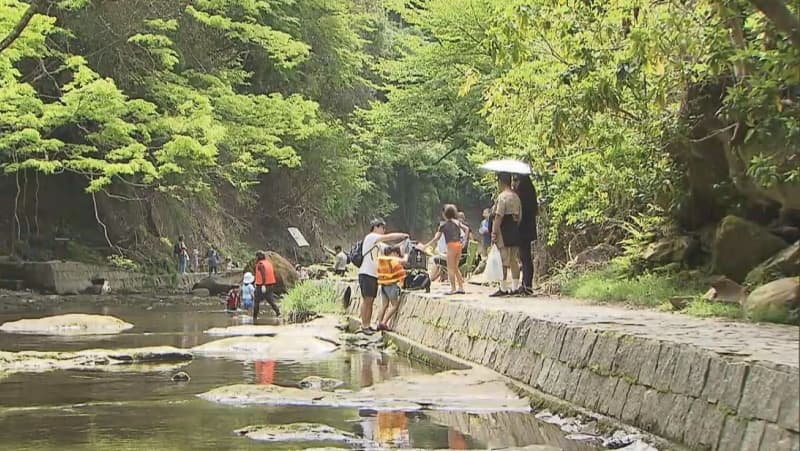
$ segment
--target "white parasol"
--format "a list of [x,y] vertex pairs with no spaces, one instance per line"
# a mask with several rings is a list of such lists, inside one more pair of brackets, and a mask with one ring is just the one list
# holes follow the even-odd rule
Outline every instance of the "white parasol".
[[506,160],[492,160],[487,162],[480,166],[482,169],[495,172],[502,172],[516,174],[531,175],[531,169],[529,165],[521,161],[508,159]]

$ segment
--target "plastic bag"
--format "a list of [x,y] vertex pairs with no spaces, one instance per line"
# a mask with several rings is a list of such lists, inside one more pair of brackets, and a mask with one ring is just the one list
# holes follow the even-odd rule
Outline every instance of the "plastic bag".
[[497,246],[493,245],[488,255],[485,268],[483,273],[485,281],[492,282],[500,282],[504,280],[502,258],[499,250]]

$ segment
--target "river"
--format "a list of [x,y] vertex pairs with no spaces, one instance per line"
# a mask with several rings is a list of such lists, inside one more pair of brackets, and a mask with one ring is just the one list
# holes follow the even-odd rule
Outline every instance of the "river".
[[[358,389],[399,376],[435,373],[434,369],[400,356],[372,351],[340,351],[328,359],[312,362],[276,361],[272,360],[246,361],[198,357],[183,367],[134,372],[122,366],[113,371],[86,370],[0,375],[0,442],[5,450],[98,450],[161,449],[190,450],[301,449],[313,444],[257,442],[237,435],[233,431],[248,425],[302,422],[321,423],[372,439],[387,448],[424,448],[479,449],[546,444],[570,451],[594,450],[595,446],[567,439],[558,427],[538,421],[529,413],[468,414],[456,412],[375,413],[368,410],[300,407],[242,407],[221,405],[200,399],[196,395],[219,386],[240,383],[294,386],[306,376],[313,375],[344,380],[346,389]],[[0,333],[0,350],[9,350],[72,351],[91,348],[120,348],[165,345],[188,348],[216,339],[203,333],[207,328],[240,324],[244,318],[225,314],[214,298],[126,296],[51,298],[29,296],[31,301],[18,298],[2,307],[0,322],[67,313],[94,313],[112,315],[136,325],[122,334],[91,337],[59,337]],[[171,382],[171,376],[180,369],[192,376],[189,383]]]

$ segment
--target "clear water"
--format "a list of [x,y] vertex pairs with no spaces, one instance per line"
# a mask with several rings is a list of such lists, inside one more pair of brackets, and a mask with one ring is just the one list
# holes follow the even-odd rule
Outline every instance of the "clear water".
[[[566,439],[558,428],[538,422],[531,414],[513,414],[475,415],[437,412],[376,414],[354,409],[247,407],[224,406],[199,399],[195,395],[218,386],[239,383],[272,383],[291,386],[310,374],[344,380],[347,388],[356,389],[400,375],[431,373],[435,370],[401,357],[371,352],[339,352],[329,359],[317,362],[253,361],[248,362],[210,358],[198,358],[180,369],[192,375],[189,383],[174,383],[169,380],[176,369],[149,372],[59,371],[37,374],[14,374],[0,379],[0,443],[3,450],[127,450],[131,449],[180,450],[299,449],[313,444],[281,444],[257,442],[236,435],[233,431],[248,425],[317,422],[372,438],[388,448],[425,448],[478,449],[536,444],[550,444],[566,450],[590,450],[596,447]],[[211,327],[239,324],[242,318],[226,315],[216,301],[205,298],[161,298],[138,297],[84,297],[53,301],[52,306],[5,306],[0,313],[0,323],[23,318],[76,312],[110,314],[137,325],[133,329],[115,336],[65,338],[0,333],[0,350],[77,350],[91,348],[116,348],[163,345],[190,347],[215,339],[202,333]]]

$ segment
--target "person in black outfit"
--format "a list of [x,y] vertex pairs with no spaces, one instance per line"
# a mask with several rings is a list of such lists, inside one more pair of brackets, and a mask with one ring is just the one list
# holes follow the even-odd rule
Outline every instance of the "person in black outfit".
[[522,285],[519,292],[524,295],[529,295],[533,293],[533,271],[532,244],[537,238],[537,229],[538,202],[536,191],[529,175],[519,175],[517,178],[516,192],[520,199],[522,212],[521,219],[519,226],[520,232],[520,260],[522,268]]

